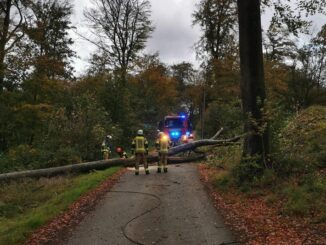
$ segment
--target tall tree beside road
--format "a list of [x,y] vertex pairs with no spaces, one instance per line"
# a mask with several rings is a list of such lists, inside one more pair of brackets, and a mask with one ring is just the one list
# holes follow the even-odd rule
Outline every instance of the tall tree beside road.
[[153,30],[150,19],[151,10],[150,9],[150,4],[148,0],[94,0],[95,6],[96,7],[86,10],[84,15],[92,28],[92,33],[99,39],[93,42],[101,50],[108,54],[110,65],[119,72],[123,87],[126,85],[126,74],[128,69],[137,56],[139,52],[144,49],[147,40]]
[[236,17],[236,3],[232,0],[201,0],[200,4],[197,7],[197,9],[193,15],[194,19],[194,24],[199,24],[203,32],[203,34],[200,39],[196,46],[197,50],[197,54],[200,56],[209,54],[209,59],[214,59],[218,60],[224,57],[228,53],[229,49],[229,42],[233,40],[235,28],[237,20]]
[[238,7],[239,23],[240,49],[241,83],[241,87],[243,110],[244,114],[249,118],[246,121],[244,129],[247,134],[244,141],[243,155],[248,156],[253,156],[257,155],[261,157],[261,160],[265,161],[269,150],[268,130],[264,122],[263,113],[266,95],[265,91],[264,74],[263,62],[262,41],[261,16],[260,9],[260,0],[237,0]]
[[74,42],[68,34],[69,30],[73,29],[70,19],[72,14],[72,6],[69,0],[41,0],[43,1],[38,1],[30,6],[34,16],[31,26],[26,31],[33,44],[34,58],[34,66],[35,70],[34,74],[40,75],[41,74],[50,79],[66,79],[72,77],[72,68],[70,60],[75,54],[71,47]]
[[5,70],[6,72],[5,57],[15,45],[24,35],[22,31],[23,26],[25,23],[25,19],[23,13],[23,6],[20,0],[2,0],[0,3],[0,94],[4,88]]
[[68,0],[39,0],[31,3],[30,7],[33,17],[30,22],[30,25],[26,28],[25,32],[30,41],[27,45],[30,45],[31,49],[30,75],[22,83],[23,104],[16,107],[16,114],[25,119],[20,128],[16,129],[16,134],[20,136],[22,142],[27,142],[27,144],[32,145],[42,140],[49,121],[52,116],[51,113],[55,107],[64,105],[67,98],[67,84],[72,75],[72,68],[70,64],[70,60],[75,54],[70,47],[73,43],[72,39],[68,36],[68,31],[72,28],[70,20],[72,12],[72,6]]
[[205,125],[204,120],[207,107],[216,97],[216,92],[219,91],[224,95],[224,80],[222,76],[226,73],[224,64],[228,62],[232,56],[239,54],[235,48],[236,44],[235,34],[236,36],[237,14],[236,2],[232,0],[201,0],[196,9],[193,15],[193,24],[199,25],[202,31],[202,35],[199,41],[195,45],[198,58],[203,61],[202,66],[204,69],[202,87],[202,99],[200,111],[201,119],[201,133],[203,138],[205,133],[204,131]]

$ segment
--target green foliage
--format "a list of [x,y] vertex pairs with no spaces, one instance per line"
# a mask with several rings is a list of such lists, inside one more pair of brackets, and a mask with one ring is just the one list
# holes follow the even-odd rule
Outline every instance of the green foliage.
[[207,164],[213,169],[219,169],[214,176],[213,185],[220,190],[226,190],[230,187],[235,185],[235,179],[231,172],[240,161],[241,157],[241,150],[239,146],[231,146],[227,147],[221,147],[212,151],[211,155],[208,156]]
[[10,244],[14,245],[23,244],[26,239],[31,232],[55,217],[68,208],[70,204],[76,200],[82,195],[98,185],[103,181],[119,170],[119,168],[111,168],[103,171],[98,171],[87,174],[74,176],[58,177],[49,179],[31,180],[24,180],[21,182],[15,182],[0,185],[0,245],[6,245]]
[[31,147],[28,145],[18,145],[18,146],[9,150],[8,154],[4,155],[1,155],[0,160],[0,167],[1,171],[17,170],[21,170],[25,168],[30,168],[33,166],[38,165],[38,159],[39,161],[41,155],[39,150]]
[[287,199],[287,201],[284,206],[284,212],[289,214],[300,215],[306,215],[310,213],[317,215],[321,217],[326,217],[326,203],[325,205],[326,197],[326,177],[318,174],[309,174],[301,179],[298,185],[291,186],[287,188],[283,191]]
[[288,191],[288,200],[285,206],[284,207],[285,212],[289,214],[300,215],[305,215],[309,211],[309,207],[308,198],[306,194],[303,190],[299,189],[292,189]]
[[[243,129],[243,116],[241,108],[239,101],[234,101],[234,103],[223,103],[216,101],[209,104],[208,108],[205,114],[205,137],[207,138],[212,137],[221,127],[225,128],[225,137],[240,134]],[[197,131],[200,132],[200,125],[198,125]]]
[[[320,161],[324,159],[326,148],[326,108],[319,106],[313,106],[301,112],[291,120],[281,133],[281,159],[280,164],[287,164],[284,166],[286,171],[291,171],[291,167],[296,172],[306,172],[318,166],[322,166],[325,164]],[[278,166],[282,169],[282,165]]]
[[227,188],[229,188],[232,184],[232,177],[230,175],[226,174],[221,174],[223,175],[219,175],[215,176],[214,182],[213,183],[214,187],[220,190],[227,190]]
[[259,181],[264,172],[264,168],[260,162],[261,158],[260,156],[254,156],[252,157],[243,157],[240,164],[236,165],[234,169],[233,168],[232,173],[239,186],[245,184],[245,185],[254,183]]

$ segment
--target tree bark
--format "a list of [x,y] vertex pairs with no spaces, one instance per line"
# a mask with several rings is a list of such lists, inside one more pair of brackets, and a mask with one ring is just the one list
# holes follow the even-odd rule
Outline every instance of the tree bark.
[[[134,166],[134,157],[129,159],[113,159],[83,163],[52,168],[32,170],[23,171],[0,174],[0,181],[15,180],[25,178],[33,178],[48,177],[70,173],[87,172],[91,170],[99,170],[109,168],[107,167],[120,166],[129,167]],[[196,150],[196,148],[204,146],[223,146],[231,144],[240,140],[242,136],[238,136],[233,138],[224,140],[215,140],[207,139],[195,141],[194,142],[177,146],[170,149],[168,155],[171,156],[175,155],[179,153],[192,151]],[[171,163],[183,163],[196,161],[205,158],[205,154],[197,154],[197,155],[186,157],[169,157],[168,161],[171,165]],[[148,156],[148,163],[158,162],[158,157],[157,153]]]
[[241,86],[243,112],[247,120],[244,127],[244,130],[246,134],[244,141],[243,154],[245,156],[253,156],[257,155],[262,157],[264,161],[269,150],[268,128],[264,122],[264,116],[262,111],[266,98],[264,78],[262,43],[261,14],[260,11],[260,0],[238,0],[239,33],[240,45]]
[[0,94],[3,90],[4,84],[4,76],[5,70],[4,61],[5,57],[6,47],[7,41],[8,43],[7,36],[9,31],[10,19],[10,13],[12,4],[11,0],[6,0],[6,2],[3,2],[1,8],[2,6],[3,15],[4,15],[3,19],[3,23],[2,28],[0,32]]

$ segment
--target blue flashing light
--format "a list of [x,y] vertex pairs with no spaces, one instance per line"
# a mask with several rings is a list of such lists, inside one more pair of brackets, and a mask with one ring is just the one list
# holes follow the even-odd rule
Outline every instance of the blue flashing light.
[[190,134],[189,130],[188,132],[187,130],[186,135],[189,136]]
[[186,119],[186,116],[185,115],[181,115],[182,120],[183,119]]
[[171,131],[170,134],[171,138],[174,138],[175,139],[180,137],[180,132],[178,131]]

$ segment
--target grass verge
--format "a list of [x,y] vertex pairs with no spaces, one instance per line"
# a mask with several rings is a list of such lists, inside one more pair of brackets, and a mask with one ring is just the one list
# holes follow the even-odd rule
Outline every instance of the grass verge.
[[93,172],[88,174],[72,176],[57,177],[49,179],[31,180],[31,179],[0,185],[0,245],[11,245],[22,244],[32,232],[58,215],[68,209],[69,206],[81,196],[97,186],[106,179],[118,171],[120,167],[114,167],[106,170]]

